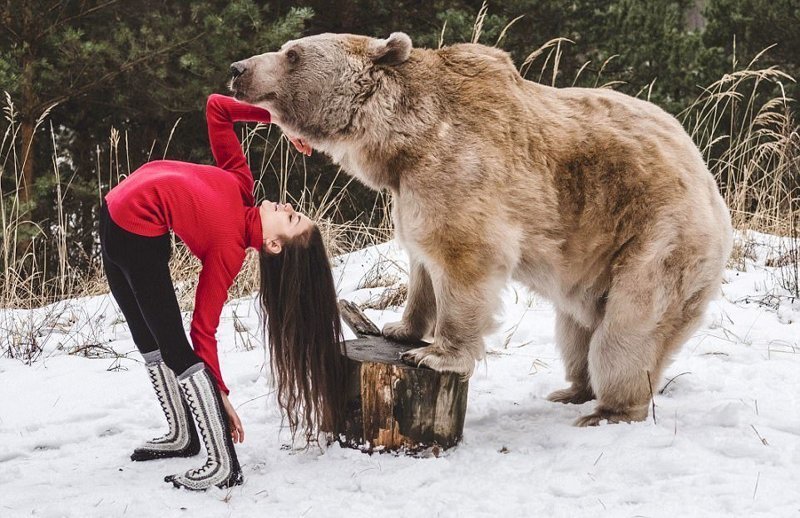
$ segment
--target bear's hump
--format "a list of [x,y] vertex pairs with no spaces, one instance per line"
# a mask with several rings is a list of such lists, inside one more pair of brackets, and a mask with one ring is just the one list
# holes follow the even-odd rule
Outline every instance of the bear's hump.
[[442,61],[446,68],[460,75],[473,77],[488,76],[496,78],[503,77],[514,80],[521,77],[510,56],[507,52],[493,47],[489,47],[481,44],[464,43],[445,47],[434,51]]

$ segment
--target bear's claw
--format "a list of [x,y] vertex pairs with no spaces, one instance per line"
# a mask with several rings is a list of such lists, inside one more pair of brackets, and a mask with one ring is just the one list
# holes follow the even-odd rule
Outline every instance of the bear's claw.
[[475,360],[468,356],[464,355],[443,353],[441,350],[433,345],[408,350],[402,354],[401,358],[405,363],[419,367],[427,367],[437,371],[452,372],[459,373],[463,379],[469,378],[472,374],[474,370]]

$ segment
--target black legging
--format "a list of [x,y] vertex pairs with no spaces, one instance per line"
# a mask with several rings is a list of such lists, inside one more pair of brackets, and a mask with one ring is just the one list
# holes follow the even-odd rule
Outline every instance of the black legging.
[[170,234],[154,237],[145,237],[127,231],[117,225],[110,217],[104,202],[100,214],[100,241],[104,268],[111,291],[128,323],[134,343],[142,354],[160,350],[163,360],[168,367],[178,374],[201,361],[190,346],[183,328],[181,313],[174,289],[168,265],[171,252]]

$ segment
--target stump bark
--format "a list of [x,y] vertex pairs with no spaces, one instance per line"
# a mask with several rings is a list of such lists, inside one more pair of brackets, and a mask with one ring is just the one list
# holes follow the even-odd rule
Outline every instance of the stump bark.
[[342,444],[368,451],[388,451],[403,450],[415,452],[432,447],[445,449],[456,445],[462,437],[469,383],[456,373],[438,372],[425,367],[414,367],[401,361],[401,354],[410,349],[428,344],[423,342],[405,344],[386,339],[358,307],[347,301],[340,301],[340,308],[343,318],[359,337],[346,342],[349,375],[347,412],[342,428],[336,432]]

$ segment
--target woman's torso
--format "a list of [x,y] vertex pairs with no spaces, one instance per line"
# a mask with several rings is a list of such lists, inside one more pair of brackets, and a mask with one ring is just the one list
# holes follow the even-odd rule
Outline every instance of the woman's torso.
[[143,236],[158,236],[173,230],[196,256],[203,258],[208,251],[218,247],[239,247],[243,252],[247,245],[245,221],[246,209],[239,183],[233,175],[218,167],[166,160],[146,163],[110,191],[105,197],[110,216],[116,224],[128,231]]

